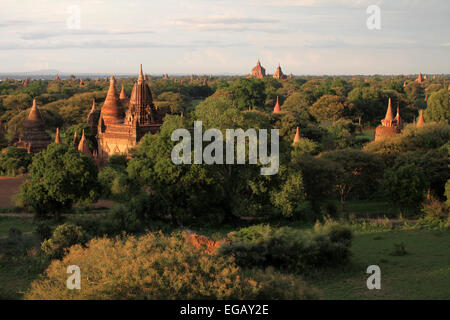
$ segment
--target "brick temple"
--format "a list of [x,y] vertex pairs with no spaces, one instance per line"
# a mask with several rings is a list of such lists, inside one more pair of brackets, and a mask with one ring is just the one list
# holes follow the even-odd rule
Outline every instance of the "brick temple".
[[403,121],[401,117],[400,118],[399,108],[397,108],[397,114],[395,119],[393,115],[391,103],[391,99],[389,97],[388,107],[385,118],[381,121],[381,125],[376,128],[375,136],[375,140],[380,140],[394,136],[399,133],[400,133],[403,127]]
[[36,100],[34,99],[30,112],[24,126],[24,130],[22,135],[17,141],[13,141],[16,147],[26,149],[28,153],[36,153],[46,149],[51,142],[51,138],[45,130],[45,125],[40,112],[36,104]]
[[257,64],[253,69],[252,68],[251,74],[248,75],[247,78],[254,78],[261,79],[265,77],[266,75],[265,68],[262,67],[260,62],[258,59]]
[[[139,76],[133,87],[130,99],[128,100],[123,89],[119,97],[115,87],[115,78],[111,76],[108,93],[99,114],[94,105],[88,117],[88,123],[96,134],[98,147],[98,150],[92,152],[96,155],[98,163],[104,163],[113,154],[129,154],[129,151],[136,146],[143,136],[148,133],[156,133],[160,128],[164,114],[154,107],[152,94],[144,76],[141,64]],[[128,108],[125,112],[124,104],[128,104]]]

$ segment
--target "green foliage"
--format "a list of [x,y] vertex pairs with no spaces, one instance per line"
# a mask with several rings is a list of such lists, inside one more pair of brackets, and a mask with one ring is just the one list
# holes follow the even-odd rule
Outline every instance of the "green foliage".
[[[233,258],[207,254],[207,251],[197,249],[186,241],[183,234],[165,236],[159,233],[150,233],[138,238],[131,236],[120,239],[93,239],[85,247],[74,245],[62,261],[54,260],[45,272],[46,276],[32,283],[31,289],[26,293],[26,299],[186,299],[305,299],[315,297],[314,293],[299,279],[291,275],[283,275],[272,270],[262,271],[242,271],[235,263]],[[82,271],[82,290],[66,290],[66,270],[68,265],[78,265]]]
[[450,205],[450,179],[448,179],[445,185],[445,190],[446,204]]
[[292,157],[295,158],[301,157],[303,155],[317,155],[320,151],[321,147],[318,143],[307,138],[301,138],[300,141],[296,142],[293,146]]
[[328,149],[343,149],[353,147],[355,146],[355,139],[354,135],[358,126],[351,121],[342,119],[334,122],[330,125],[326,126],[325,128],[329,134],[324,138],[324,146]]
[[98,174],[98,180],[100,184],[103,197],[113,199],[117,201],[128,201],[131,197],[139,192],[139,187],[137,190],[135,184],[132,179],[129,178],[126,170],[127,166],[127,160],[125,156],[119,155],[112,155],[108,160],[108,162]]
[[346,199],[350,196],[361,198],[368,198],[377,188],[383,174],[384,164],[378,156],[363,151],[351,149],[346,149],[328,152],[321,154],[321,158],[326,159],[335,163],[337,167],[336,174],[336,183],[335,187],[341,201],[344,210],[344,206]]
[[424,203],[422,207],[422,211],[424,215],[423,219],[427,222],[446,221],[450,221],[450,205],[444,202],[440,202],[438,199],[432,198]]
[[408,253],[406,249],[405,245],[402,241],[401,243],[394,243],[394,249],[391,255],[396,256],[403,256],[408,254]]
[[348,95],[348,99],[354,104],[355,108],[353,112],[354,116],[359,119],[363,122],[373,123],[378,123],[379,120],[383,118],[385,110],[384,108],[386,105],[386,98],[381,90],[373,87],[357,87],[352,90]]
[[232,88],[234,99],[238,108],[242,110],[248,110],[249,107],[263,107],[266,99],[265,85],[264,81],[257,79],[250,79],[240,78],[234,85]]
[[314,270],[318,268],[335,267],[349,261],[352,234],[349,228],[344,226],[339,226],[333,222],[329,221],[324,225],[317,224],[313,232],[308,232],[296,230],[288,227],[284,227],[276,229],[268,226],[255,226],[239,230],[239,231],[228,234],[231,244],[223,244],[220,248],[220,254],[224,256],[230,255],[234,256],[238,265],[249,268],[254,267],[264,267],[271,266],[284,271],[302,273]]
[[271,194],[271,202],[280,212],[282,216],[287,217],[293,217],[297,218],[301,217],[305,217],[309,209],[306,202],[305,203],[304,189],[301,172],[293,172],[289,173],[286,179],[282,184],[279,190],[275,191]]
[[31,155],[24,149],[12,147],[8,147],[3,153],[0,153],[0,175],[5,175],[14,176],[18,174],[23,174],[27,172],[32,159]]
[[190,109],[191,105],[187,98],[179,93],[175,93],[170,91],[168,92],[161,93],[158,97],[158,101],[159,100],[164,102],[164,104],[159,103],[158,108],[162,107],[163,106],[167,108],[170,113],[174,114],[178,114],[182,113],[187,114]]
[[53,232],[52,236],[48,239],[42,242],[41,249],[48,256],[53,259],[59,259],[63,257],[67,249],[76,244],[83,244],[86,240],[86,236],[84,232],[81,227],[70,223],[64,223],[66,224],[59,225]]
[[23,183],[19,196],[24,204],[32,208],[38,216],[42,216],[51,213],[58,217],[62,210],[69,208],[75,203],[82,201],[96,201],[99,195],[97,178],[98,170],[94,162],[73,148],[66,145],[50,144],[47,149],[35,155],[30,170],[30,179]]
[[442,90],[432,93],[428,100],[427,107],[424,112],[424,116],[427,121],[433,121],[450,123],[450,92],[446,89],[442,89]]
[[163,215],[165,212],[158,200],[154,195],[140,194],[124,204],[118,205],[113,208],[111,213],[106,220],[108,234],[119,234],[124,231],[131,233],[141,232],[148,228],[154,220],[162,219],[166,218]]
[[38,235],[41,240],[45,240],[49,239],[52,235],[52,229],[49,224],[48,221],[39,221],[36,226],[34,232]]
[[407,164],[395,169],[387,169],[385,172],[383,182],[383,187],[389,200],[399,206],[405,214],[411,209],[416,211],[424,199],[426,186],[424,174],[418,167],[413,164]]
[[309,111],[317,120],[322,121],[335,121],[341,118],[347,117],[350,113],[350,111],[353,107],[353,105],[349,103],[342,97],[334,95],[324,95],[318,100],[310,107]]

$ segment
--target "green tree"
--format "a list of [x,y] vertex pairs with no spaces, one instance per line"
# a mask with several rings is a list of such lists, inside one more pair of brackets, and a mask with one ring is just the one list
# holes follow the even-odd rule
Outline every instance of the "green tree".
[[14,176],[19,173],[24,173],[28,172],[28,168],[31,162],[31,155],[24,149],[13,147],[7,147],[4,153],[0,153],[0,175],[10,175]]
[[35,155],[30,168],[30,178],[22,184],[21,191],[19,195],[23,204],[30,207],[36,212],[37,216],[43,216],[49,213],[53,214],[58,220],[62,211],[69,208],[75,203],[88,201],[93,202],[98,199],[99,192],[99,188],[97,179],[98,169],[93,161],[70,146],[58,144],[50,144],[47,149]]
[[312,208],[316,214],[320,213],[320,204],[328,200],[332,197],[336,183],[336,174],[338,169],[335,163],[326,159],[292,152],[291,167],[295,170],[301,171],[302,175],[302,180],[307,200],[311,203]]
[[418,209],[425,198],[425,191],[426,187],[425,178],[422,170],[413,164],[406,164],[396,169],[387,169],[384,175],[383,184],[383,189],[385,190],[386,194],[391,202],[399,206],[404,214],[407,214],[411,210],[418,210]]
[[258,79],[246,79],[240,78],[234,86],[232,90],[237,107],[242,110],[248,110],[249,107],[263,107],[266,99],[265,84],[262,80]]
[[353,105],[346,102],[344,98],[339,96],[333,95],[323,95],[320,99],[315,102],[309,109],[309,111],[317,120],[322,121],[335,121],[349,115],[349,111]]
[[384,115],[386,103],[387,100],[381,90],[373,87],[357,87],[352,90],[348,95],[348,100],[352,102],[355,106],[353,114],[358,120],[361,125],[365,122],[373,123],[377,123]]
[[432,93],[428,100],[428,105],[424,112],[424,116],[427,121],[435,121],[439,122],[440,121],[450,123],[450,92],[446,88],[437,92]]
[[363,151],[351,149],[344,149],[323,153],[320,157],[334,162],[337,166],[336,175],[336,183],[335,187],[340,199],[342,211],[345,211],[345,202],[350,194],[361,197],[368,197],[371,193],[375,191],[377,186],[381,179],[384,166],[382,161],[377,156]]

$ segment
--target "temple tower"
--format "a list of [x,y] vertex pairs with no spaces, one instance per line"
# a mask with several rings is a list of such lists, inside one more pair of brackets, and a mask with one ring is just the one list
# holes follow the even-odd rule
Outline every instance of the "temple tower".
[[25,123],[24,131],[22,136],[17,144],[17,147],[26,149],[30,153],[36,153],[41,151],[45,149],[51,142],[51,137],[46,133],[45,128],[44,122],[41,116],[41,114],[36,104],[36,100],[34,98],[33,104],[27,119]]
[[300,142],[301,136],[300,138],[299,127],[297,127],[296,130],[296,134],[294,138],[293,144],[295,144],[299,142]]
[[262,67],[260,62],[258,59],[257,64],[252,70],[250,74],[246,77],[251,78],[256,78],[261,79],[265,77],[266,75],[265,70],[266,69]]
[[[389,97],[388,107],[385,118],[381,121],[381,126],[376,127],[375,137],[375,141],[380,140],[391,137],[397,134],[401,131],[401,129],[397,122],[396,118],[394,118],[392,110],[391,100]],[[398,110],[398,116],[400,120],[401,120],[400,116]]]
[[279,97],[277,96],[276,104],[274,108],[273,113],[276,114],[281,112],[281,108],[279,102]]
[[288,76],[284,75],[281,69],[280,64],[278,64],[278,66],[274,75],[273,76],[274,78],[279,79],[286,79],[287,77]]

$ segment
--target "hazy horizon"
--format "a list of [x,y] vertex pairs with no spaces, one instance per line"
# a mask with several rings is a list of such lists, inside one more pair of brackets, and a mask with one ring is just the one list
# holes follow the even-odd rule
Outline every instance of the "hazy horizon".
[[[64,74],[105,74],[130,75],[137,74],[140,62],[147,74],[218,74],[241,75],[248,74],[259,59],[269,75],[273,74],[279,62],[285,74],[306,75],[371,75],[446,74],[450,73],[450,37],[446,31],[450,28],[450,1],[390,0],[227,0],[169,0],[161,2],[139,0],[126,2],[115,0],[43,0],[38,3],[30,0],[2,0],[3,9],[0,15],[0,74],[52,69]],[[377,4],[381,10],[381,30],[369,30],[366,25],[368,5]],[[67,23],[71,14],[67,9],[72,6],[80,8],[80,29],[69,29]]]

